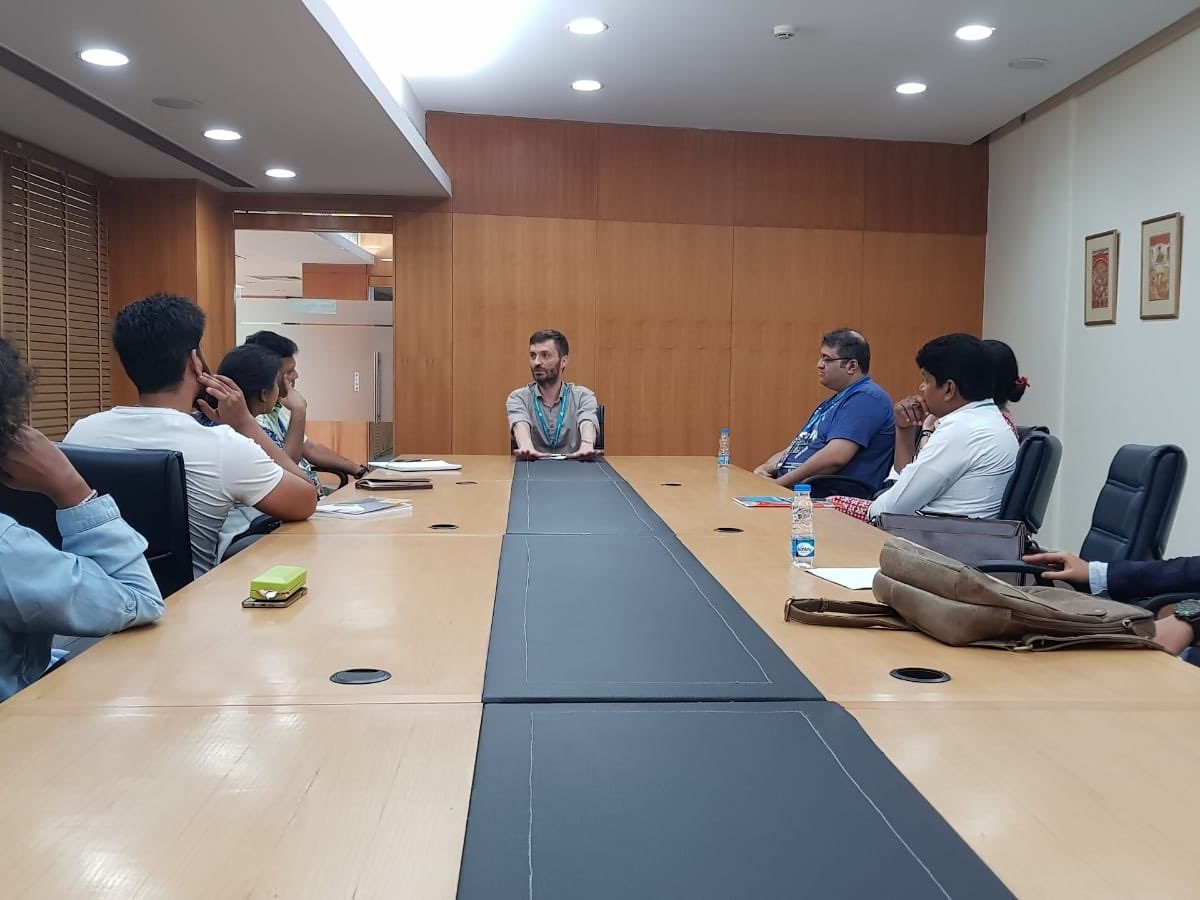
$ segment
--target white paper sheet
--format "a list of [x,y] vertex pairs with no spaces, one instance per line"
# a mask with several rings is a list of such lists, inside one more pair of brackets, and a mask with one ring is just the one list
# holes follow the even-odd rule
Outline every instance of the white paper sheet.
[[866,567],[862,568],[812,568],[810,573],[827,581],[852,590],[863,590],[871,588],[874,575],[880,571],[878,567]]
[[408,472],[446,471],[460,470],[462,465],[439,459],[435,460],[431,459],[411,462],[403,462],[391,461],[370,463],[370,468],[384,469],[389,471]]

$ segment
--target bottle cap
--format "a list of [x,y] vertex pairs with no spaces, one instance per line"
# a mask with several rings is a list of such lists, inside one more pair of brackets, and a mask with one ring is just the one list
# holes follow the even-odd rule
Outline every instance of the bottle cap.
[[728,434],[729,432],[729,428],[725,427],[720,429],[720,433],[723,434]]
[[811,485],[807,484],[797,484],[794,488],[795,493],[811,494]]

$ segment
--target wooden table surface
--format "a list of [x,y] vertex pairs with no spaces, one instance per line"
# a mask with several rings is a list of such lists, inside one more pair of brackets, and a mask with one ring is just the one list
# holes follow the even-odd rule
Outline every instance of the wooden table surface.
[[[848,703],[847,707],[896,766],[1021,900],[1065,900],[1194,898],[1199,895],[1195,859],[1182,848],[1194,828],[1195,811],[1200,802],[1200,783],[1186,774],[1200,739],[1200,717],[1193,711],[1153,709],[1096,709],[923,705],[916,707],[895,704],[865,708]],[[1145,686],[1152,707],[1153,683]]]
[[178,900],[244,897],[379,900],[453,898],[456,889],[481,713],[479,704],[423,704],[348,706],[97,709],[52,713],[36,706],[10,710],[7,703],[0,719],[0,767],[7,773],[0,813],[0,864],[4,869],[3,896],[38,898],[168,898]]
[[[871,600],[870,591],[850,591],[791,567],[786,534],[768,542],[751,533],[729,535],[684,533],[680,539],[829,700],[840,702],[874,702],[973,703],[1006,706],[1054,705],[1071,707],[1140,708],[1150,701],[1160,706],[1182,706],[1200,711],[1200,669],[1161,652],[1136,650],[1074,650],[1034,653],[951,647],[919,634],[814,626],[784,621],[784,603],[789,596]],[[883,533],[833,510],[815,511],[818,565],[876,566]],[[892,678],[891,670],[912,665],[946,671],[952,680],[938,684],[919,684]]]
[[[330,504],[373,498],[407,500],[413,507],[411,514],[387,513],[350,518],[315,516],[307,521],[287,524],[278,529],[280,534],[392,535],[428,534],[432,532],[456,535],[502,535],[506,532],[511,481],[482,480],[472,484],[460,484],[447,479],[434,479],[434,488],[409,492],[397,491],[361,491],[350,485],[338,491],[321,503]],[[433,525],[455,525],[454,529],[432,529]]]
[[[499,536],[274,535],[252,546],[170,598],[162,620],[153,626],[113,635],[3,704],[95,706],[160,706],[453,701],[480,702],[501,540]],[[244,609],[240,604],[253,577],[275,564],[297,564],[309,569],[309,593],[287,609]],[[328,680],[334,672],[353,667],[375,667],[391,672],[391,679],[375,685],[346,686]]]
[[[15,896],[433,898],[454,896],[480,720],[480,700],[501,533],[364,532],[360,522],[331,520],[272,535],[172,597],[161,624],[110,638],[0,706],[0,765],[11,773],[0,818],[0,859],[6,866],[5,893]],[[1165,654],[1137,651],[1070,651],[1038,655],[950,648],[919,635],[822,628],[783,622],[787,594],[852,595],[789,566],[786,510],[742,510],[730,496],[774,493],[771,483],[734,468],[718,473],[711,458],[616,458],[611,462],[829,699],[844,703],[898,767],[1019,897],[1195,897],[1195,867],[1189,854],[1174,851],[1188,827],[1197,789],[1174,772],[1200,741],[1200,671]],[[441,517],[457,508],[478,529],[496,527],[512,471],[509,457],[454,458],[470,466],[433,490],[429,505]],[[831,510],[816,511],[818,562],[824,566],[875,565],[883,534]],[[251,577],[278,562],[307,566],[312,593],[288,610],[243,610],[239,602]],[[327,680],[336,669],[360,666],[387,668],[394,677],[379,685],[347,688]],[[903,665],[938,667],[953,675],[946,685],[918,685],[895,680],[887,672]],[[714,534],[720,524],[745,528],[741,534]]]

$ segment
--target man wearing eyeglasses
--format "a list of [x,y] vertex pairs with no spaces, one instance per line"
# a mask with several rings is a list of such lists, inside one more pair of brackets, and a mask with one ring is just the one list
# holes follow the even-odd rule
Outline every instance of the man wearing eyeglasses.
[[892,462],[895,436],[895,422],[891,398],[869,376],[871,355],[869,344],[858,331],[840,329],[825,334],[822,338],[817,367],[818,378],[822,386],[834,394],[815,409],[790,445],[772,456],[755,470],[755,474],[774,479],[777,484],[789,488],[817,476],[834,475],[858,481],[877,489],[883,484]]

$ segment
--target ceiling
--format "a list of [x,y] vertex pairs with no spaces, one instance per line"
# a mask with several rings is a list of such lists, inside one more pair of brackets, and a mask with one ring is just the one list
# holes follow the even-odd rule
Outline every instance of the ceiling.
[[[143,0],[41,0],[4,19],[0,48],[35,66],[43,87],[0,67],[0,129],[114,177],[199,178],[225,190],[239,184],[261,191],[448,196],[451,182],[423,141],[424,109],[592,121],[893,139],[972,143],[1193,10],[1192,0],[853,0],[353,0],[206,0],[202,4]],[[99,69],[77,59],[78,49],[95,45],[116,47],[133,59],[124,69]],[[46,78],[117,114],[125,130],[48,92]],[[570,35],[564,23],[578,15],[599,16],[612,27],[595,38]],[[989,41],[968,45],[953,38],[953,29],[971,20],[999,28]],[[203,138],[203,129],[220,125],[239,129],[244,139],[226,145]],[[170,110],[150,102],[156,95],[195,98],[203,104],[196,110]],[[1043,56],[1051,63],[1037,72],[1010,69],[1009,58]],[[585,76],[604,81],[605,89],[592,95],[572,92],[568,82]],[[902,98],[892,89],[900,80],[925,80],[928,93]],[[264,176],[268,166],[292,167],[299,177],[284,182]],[[779,42],[770,30],[781,23],[799,25],[797,37]]]
[[[320,263],[350,265],[362,265],[370,262],[371,254],[363,250],[353,251],[345,246],[351,242],[342,239],[336,243],[323,233],[240,229],[235,232],[236,280],[242,295],[257,296],[302,297],[302,267],[304,263]],[[392,236],[388,234],[356,234],[357,242],[364,248],[378,248],[375,259],[380,260],[391,257]]]
[[[448,196],[448,181],[401,102],[360,75],[337,45],[336,21],[330,18],[333,37],[300,0],[205,0],[201,3],[141,0],[39,0],[4,18],[0,45],[257,190]],[[0,129],[114,177],[199,178],[226,190],[232,185],[185,164],[8,72],[0,69]],[[83,63],[75,54],[88,45],[119,48],[132,59],[128,66],[108,70]],[[161,95],[198,99],[204,104],[196,110],[170,110],[150,102]],[[244,138],[225,144],[203,138],[202,131],[213,126],[234,127]],[[270,166],[285,166],[299,173],[295,179],[280,181],[263,175]],[[411,117],[424,120],[419,106]],[[315,14],[329,13],[316,3]]]
[[[386,83],[403,73],[426,109],[605,122],[959,143],[973,143],[1196,8],[1195,0],[859,0],[443,0],[326,0]],[[592,38],[572,35],[564,27],[570,19],[587,15],[607,21],[610,30]],[[971,45],[954,38],[955,28],[975,21],[998,28],[990,40]],[[914,79],[930,86],[925,95],[904,98],[893,91],[896,84]],[[1033,56],[1050,60],[1042,71],[1009,69],[1009,59]],[[574,93],[568,85],[580,77],[600,80],[605,89],[593,94]],[[792,40],[776,40],[771,29],[782,23],[801,28]],[[473,40],[472,22],[488,23],[491,41]]]

